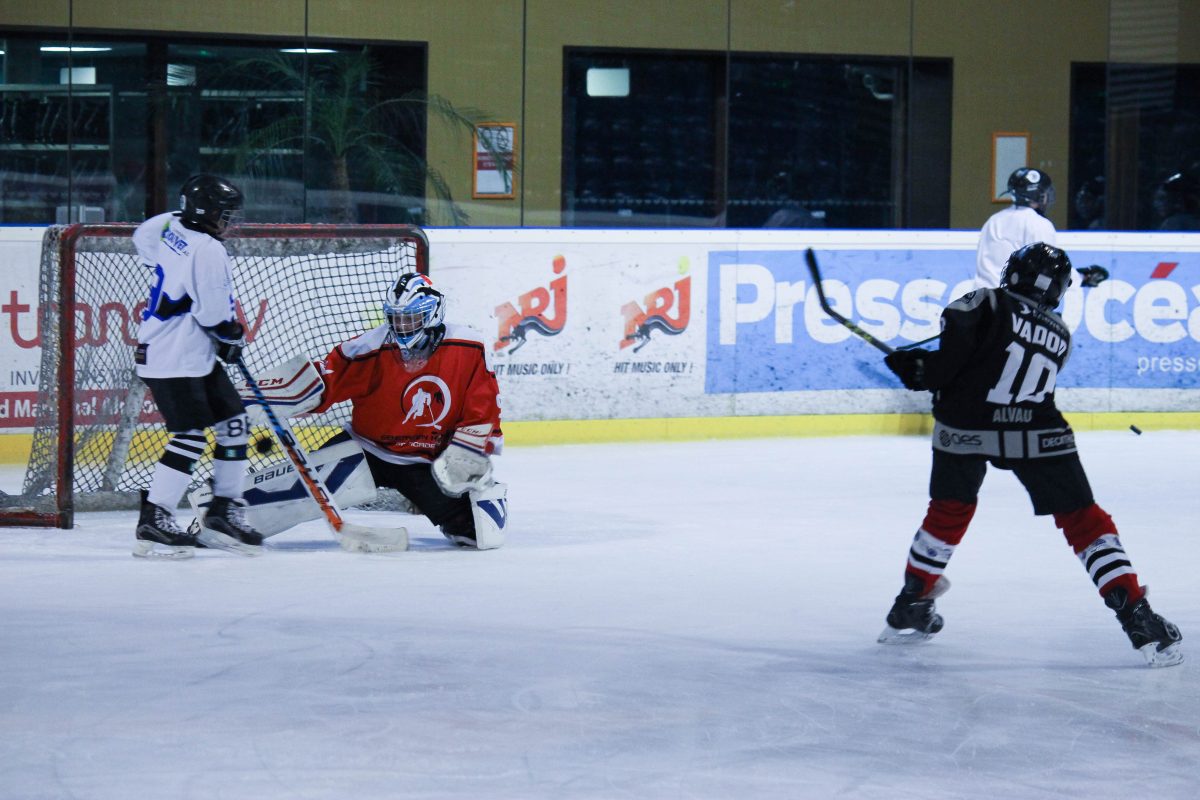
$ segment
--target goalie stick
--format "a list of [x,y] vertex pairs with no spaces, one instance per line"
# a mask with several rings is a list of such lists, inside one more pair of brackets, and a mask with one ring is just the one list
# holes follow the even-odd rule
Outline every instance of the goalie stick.
[[322,511],[331,529],[338,535],[339,543],[346,550],[364,552],[383,552],[405,550],[409,544],[406,528],[378,528],[350,523],[345,521],[332,496],[315,470],[311,468],[307,455],[297,442],[289,429],[284,426],[268,402],[263,392],[240,356],[235,362],[254,398],[261,406],[266,415],[273,433],[294,465],[306,491]]
[[819,304],[826,314],[871,345],[887,355],[896,352],[894,348],[876,338],[856,324],[832,308],[825,295],[822,284],[822,279],[818,263],[813,248],[808,248],[805,253],[805,258],[817,293]]

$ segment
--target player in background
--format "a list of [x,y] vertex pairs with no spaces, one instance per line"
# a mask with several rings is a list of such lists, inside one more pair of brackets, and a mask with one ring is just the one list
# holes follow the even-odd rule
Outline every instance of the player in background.
[[1030,495],[1035,515],[1051,515],[1109,607],[1114,611],[1125,633],[1151,666],[1169,666],[1183,661],[1178,628],[1153,612],[1110,516],[1095,502],[1070,428],[1055,405],[1055,382],[1071,351],[1071,333],[1055,310],[1072,277],[1071,263],[1062,249],[1036,242],[1010,255],[999,289],[976,289],[949,305],[943,313],[939,350],[897,350],[884,361],[908,389],[933,391],[934,426],[929,508],[909,550],[904,585],[888,614],[881,644],[926,640],[944,627],[933,601],[950,587],[943,573],[975,513],[978,492],[989,466],[1012,471]]
[[[483,335],[468,326],[445,322],[445,298],[424,274],[406,272],[386,290],[382,304],[384,323],[339,345],[315,366],[301,356],[264,373],[263,385],[281,385],[278,396],[264,390],[278,416],[289,417],[308,411],[319,413],[342,401],[349,401],[353,408],[348,428],[314,453],[314,460],[352,440],[363,450],[375,486],[395,489],[457,545],[483,550],[502,546],[507,515],[506,486],[493,480],[490,456],[502,448],[498,386]],[[258,492],[252,494],[250,512],[256,519],[271,512]],[[293,387],[317,385],[311,399],[296,399]],[[262,526],[270,534],[281,530],[273,521]]]
[[[200,173],[189,178],[181,188],[180,211],[157,215],[140,224],[132,236],[136,249],[153,278],[148,301],[140,323],[135,357],[136,371],[148,387],[170,435],[147,490],[143,491],[134,552],[135,557],[190,558],[197,541],[205,545],[250,555],[261,552],[261,535],[245,523],[240,504],[247,463],[248,423],[241,399],[217,358],[229,364],[238,360],[245,342],[243,327],[237,320],[232,289],[232,268],[222,239],[243,203],[243,193],[225,178]],[[205,429],[214,428],[216,441],[212,480],[214,498],[203,517],[203,526],[196,536],[181,531],[173,514],[191,481],[193,469],[207,447]]]
[[[1012,196],[1012,205],[992,215],[983,226],[977,248],[977,265],[975,281],[976,288],[995,288],[999,286],[1003,271],[1010,254],[1026,245],[1039,242],[1051,245],[1056,244],[1056,231],[1052,222],[1045,216],[1055,201],[1055,191],[1051,177],[1042,170],[1022,166],[1009,176],[1006,193]],[[1081,285],[1087,287],[1097,286],[1109,276],[1107,270],[1097,264],[1079,270]]]

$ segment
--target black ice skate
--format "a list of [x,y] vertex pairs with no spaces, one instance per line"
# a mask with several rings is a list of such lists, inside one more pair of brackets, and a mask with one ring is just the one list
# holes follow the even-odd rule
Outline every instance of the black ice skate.
[[911,644],[927,641],[943,628],[943,617],[936,613],[934,600],[950,589],[949,580],[940,576],[926,595],[921,594],[923,583],[915,576],[910,574],[905,577],[905,586],[898,595],[886,619],[886,625],[876,641],[883,644]]
[[1179,643],[1182,637],[1177,627],[1159,615],[1153,612],[1145,596],[1129,605],[1127,590],[1119,587],[1110,591],[1104,598],[1105,604],[1114,610],[1133,647],[1141,652],[1150,667],[1172,666],[1181,663],[1184,659]]
[[168,509],[149,502],[147,498],[148,492],[142,489],[140,514],[136,531],[136,541],[132,553],[135,557],[163,559],[184,559],[194,557],[195,537],[183,531],[179,528],[174,516]]
[[213,496],[201,520],[196,537],[197,541],[205,546],[229,551],[249,556],[260,555],[263,551],[261,534],[248,525],[242,505],[236,501],[229,498]]

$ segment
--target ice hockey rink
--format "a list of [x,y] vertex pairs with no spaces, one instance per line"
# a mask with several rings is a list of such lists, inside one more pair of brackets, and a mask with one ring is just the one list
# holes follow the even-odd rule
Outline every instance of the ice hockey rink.
[[[187,562],[149,562],[131,557],[133,513],[84,514],[73,531],[0,529],[0,797],[10,800],[461,798],[473,800],[663,798],[1195,798],[1200,782],[1199,432],[1081,433],[1081,451],[1099,501],[1112,513],[1157,610],[1180,626],[1190,661],[1157,671],[1144,666],[1049,518],[1036,518],[1014,477],[993,470],[984,488],[978,515],[948,570],[954,588],[938,602],[947,626],[933,642],[911,648],[875,644],[926,502],[929,443],[921,437],[865,437],[511,448],[497,461],[497,475],[510,484],[510,543],[500,551],[455,551],[422,519],[408,518],[413,550],[389,555],[348,555],[315,522],[273,539],[261,559],[204,551]],[[6,467],[4,489],[20,478]]]

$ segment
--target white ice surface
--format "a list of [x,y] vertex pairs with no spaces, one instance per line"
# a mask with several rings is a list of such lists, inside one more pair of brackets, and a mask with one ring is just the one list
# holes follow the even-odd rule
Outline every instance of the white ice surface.
[[[387,556],[347,555],[315,523],[270,541],[273,549],[258,560],[202,550],[191,562],[153,563],[131,557],[133,514],[83,514],[75,531],[0,529],[0,797],[4,800],[253,800],[728,798],[1193,798],[1200,795],[1200,647],[1179,668],[1145,668],[1050,520],[1036,517],[1011,474],[991,472],[975,522],[947,571],[955,586],[939,603],[946,629],[930,644],[907,648],[874,644],[899,583],[910,538],[924,513],[929,455],[925,439],[868,437],[508,449],[496,471],[511,486],[511,542],[500,551],[453,551],[425,520],[407,517],[415,549]],[[1200,640],[1199,433],[1083,433],[1081,450],[1100,504],[1112,513],[1157,610],[1181,626],[1187,647]]]

